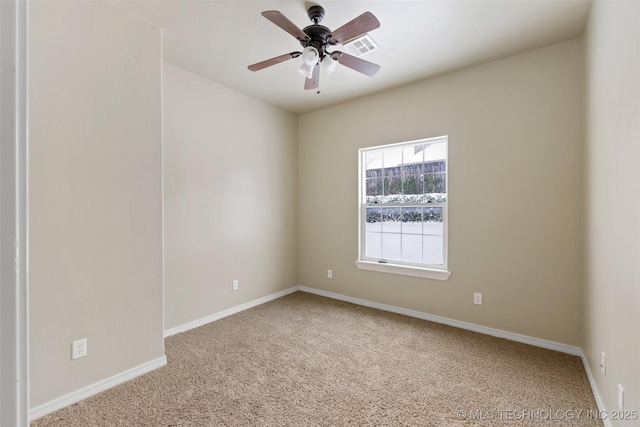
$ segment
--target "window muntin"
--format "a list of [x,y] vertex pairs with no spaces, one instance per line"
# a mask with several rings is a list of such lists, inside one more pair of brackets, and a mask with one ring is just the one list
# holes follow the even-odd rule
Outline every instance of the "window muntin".
[[447,136],[430,139],[370,148],[360,150],[361,194],[361,222],[360,260],[445,270],[447,258],[446,244],[447,158]]

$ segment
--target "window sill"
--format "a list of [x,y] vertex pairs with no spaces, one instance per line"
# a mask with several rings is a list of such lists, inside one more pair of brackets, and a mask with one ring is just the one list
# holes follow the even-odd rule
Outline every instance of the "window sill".
[[446,281],[450,277],[451,272],[444,270],[433,269],[408,266],[386,263],[381,263],[369,261],[354,261],[359,269],[379,272],[417,277]]

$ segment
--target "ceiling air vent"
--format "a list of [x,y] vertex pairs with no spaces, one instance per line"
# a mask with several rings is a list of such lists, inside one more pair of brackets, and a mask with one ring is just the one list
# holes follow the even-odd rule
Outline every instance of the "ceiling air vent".
[[379,49],[379,47],[368,34],[364,34],[364,35],[352,40],[347,43],[343,45],[347,52],[352,55],[358,57],[366,54],[372,51]]

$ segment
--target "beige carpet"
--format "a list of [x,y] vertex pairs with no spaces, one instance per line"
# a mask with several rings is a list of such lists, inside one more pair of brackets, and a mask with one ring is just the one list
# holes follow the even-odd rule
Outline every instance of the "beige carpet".
[[332,426],[350,425],[407,426],[601,426],[601,422],[593,417],[596,406],[581,360],[577,357],[399,315],[379,311],[300,292],[166,339],[167,366],[32,422],[31,427],[59,426],[72,427],[103,426]]

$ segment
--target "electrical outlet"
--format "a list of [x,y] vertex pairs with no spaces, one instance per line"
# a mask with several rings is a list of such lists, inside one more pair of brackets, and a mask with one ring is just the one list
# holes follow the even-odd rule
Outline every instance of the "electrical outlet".
[[72,343],[72,360],[87,356],[87,339],[85,338],[80,340],[74,341]]
[[606,354],[603,352],[601,352],[601,357],[600,368],[601,370],[603,375],[606,375]]
[[478,305],[482,305],[482,294],[480,293],[474,293],[474,304]]
[[233,280],[232,289],[233,291],[237,291],[239,288],[239,280]]
[[327,278],[331,279],[332,277],[332,270],[328,269],[330,270],[327,270]]
[[624,412],[624,390],[621,384],[618,384],[618,407],[620,412]]

